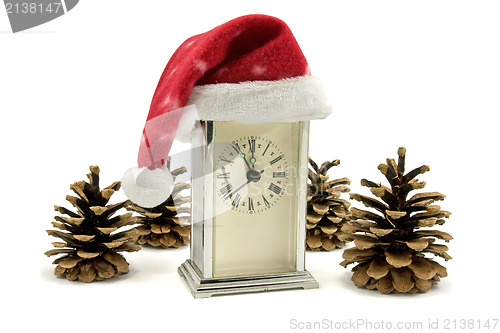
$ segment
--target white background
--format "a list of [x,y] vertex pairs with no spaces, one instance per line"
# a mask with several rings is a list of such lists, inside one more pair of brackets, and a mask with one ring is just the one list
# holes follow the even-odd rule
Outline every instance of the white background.
[[[0,112],[2,230],[0,283],[4,308],[0,314],[2,332],[45,330],[80,332],[172,332],[187,331],[280,332],[293,331],[292,319],[302,322],[328,320],[336,322],[363,319],[379,322],[418,321],[426,328],[429,320],[455,319],[477,319],[499,318],[498,253],[498,125],[497,114],[500,110],[500,3],[496,1],[246,1],[82,1],[69,13],[49,23],[18,34],[11,34],[6,13],[0,13]],[[407,147],[407,169],[429,163],[432,170],[419,178],[427,182],[427,189],[448,195],[441,207],[454,213],[442,229],[456,237],[449,244],[452,260],[446,263],[449,275],[426,294],[382,296],[377,292],[356,288],[350,280],[350,270],[339,267],[342,251],[306,254],[306,266],[321,284],[318,290],[265,293],[194,300],[177,273],[177,267],[189,256],[189,250],[144,250],[126,255],[131,270],[129,274],[103,282],[86,284],[53,277],[52,259],[43,255],[55,240],[45,234],[54,215],[53,204],[66,205],[64,198],[72,182],[84,179],[90,164],[99,164],[104,186],[120,178],[124,170],[135,165],[138,144],[154,89],[168,59],[185,38],[210,29],[233,18],[248,13],[264,13],[282,18],[291,28],[309,62],[313,75],[322,78],[335,111],[326,121],[313,121],[309,155],[318,162],[339,158],[342,163],[331,172],[333,178],[350,177],[353,192],[368,194],[358,183],[364,177],[377,182],[384,181],[376,166],[388,157],[395,157],[399,145]],[[124,199],[121,191],[113,200]]]

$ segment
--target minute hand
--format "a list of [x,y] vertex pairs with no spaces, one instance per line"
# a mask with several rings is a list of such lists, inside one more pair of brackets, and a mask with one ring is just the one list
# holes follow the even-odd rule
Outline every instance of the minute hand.
[[241,150],[238,144],[231,146],[234,148],[237,153],[244,161],[249,170],[251,170],[253,169],[250,165],[248,161],[246,160],[246,156]]
[[253,169],[247,160],[245,156],[244,158],[242,155],[242,157],[246,164],[249,170],[253,170]]

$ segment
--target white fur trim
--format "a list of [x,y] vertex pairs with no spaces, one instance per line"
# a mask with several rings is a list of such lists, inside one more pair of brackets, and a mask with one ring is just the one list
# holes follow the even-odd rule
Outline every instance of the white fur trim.
[[174,185],[173,177],[169,171],[164,167],[151,170],[147,168],[131,168],[126,171],[121,180],[122,187],[127,197],[133,202],[139,206],[149,208],[157,206],[167,200],[172,192]]
[[182,115],[179,122],[178,128],[175,135],[175,139],[179,140],[180,142],[187,143],[191,143],[192,139],[192,132],[194,128],[196,121],[199,121],[200,119],[195,105],[188,105],[183,108]]
[[195,86],[191,93],[187,104],[195,104],[200,120],[235,121],[249,123],[288,122],[326,118],[331,112],[331,104],[327,97],[320,80],[309,75],[276,81],[251,81],[233,84],[224,83],[199,86]]

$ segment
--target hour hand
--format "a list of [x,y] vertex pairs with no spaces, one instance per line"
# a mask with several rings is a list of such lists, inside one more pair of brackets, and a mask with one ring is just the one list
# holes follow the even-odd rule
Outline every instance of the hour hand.
[[248,140],[249,146],[249,150],[251,154],[250,162],[252,163],[251,168],[254,169],[255,169],[255,161],[256,163],[255,154],[255,147],[256,143],[255,139],[250,139]]

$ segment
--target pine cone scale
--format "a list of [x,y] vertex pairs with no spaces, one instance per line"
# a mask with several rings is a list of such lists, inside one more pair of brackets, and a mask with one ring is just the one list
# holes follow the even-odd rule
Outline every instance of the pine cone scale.
[[409,292],[413,288],[415,284],[412,278],[412,271],[407,268],[398,268],[392,267],[390,271],[391,276],[393,280],[393,287],[399,292],[404,293]]
[[369,264],[365,266],[367,266],[367,274],[371,277],[375,279],[380,279],[388,274],[391,268],[391,267],[383,257],[378,257]]
[[369,276],[367,272],[369,265],[361,265],[363,266],[358,266],[356,270],[352,269],[354,270],[354,272],[351,279],[354,283],[355,285],[359,287],[363,286],[367,284],[371,277]]

